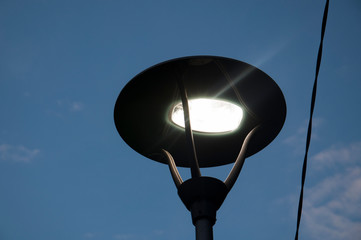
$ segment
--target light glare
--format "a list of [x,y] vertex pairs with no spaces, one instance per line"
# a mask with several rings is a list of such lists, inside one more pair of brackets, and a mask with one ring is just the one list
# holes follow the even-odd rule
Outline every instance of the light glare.
[[[234,104],[221,100],[207,99],[202,98],[198,99],[189,100],[190,119],[192,130],[200,132],[209,133],[223,133],[232,131],[238,128],[241,122],[243,116],[243,112],[242,108]],[[173,123],[184,128],[185,126],[184,119],[184,115],[182,103],[178,103],[173,107],[171,115],[171,119]]]

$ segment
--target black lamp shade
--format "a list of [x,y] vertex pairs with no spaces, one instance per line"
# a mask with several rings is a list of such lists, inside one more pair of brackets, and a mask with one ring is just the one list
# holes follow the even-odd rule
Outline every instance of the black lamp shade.
[[181,101],[180,94],[176,79],[182,80],[188,95],[188,99],[205,98],[224,100],[237,105],[243,109],[243,118],[239,128],[231,132],[218,134],[193,132],[197,155],[200,167],[209,167],[222,165],[234,162],[239,152],[246,135],[257,125],[261,126],[252,139],[247,150],[247,156],[253,155],[268,145],[278,134],[284,124],[286,113],[286,105],[283,94],[277,84],[266,74],[260,70],[246,63],[236,60],[222,57],[210,56],[194,56],[170,60],[151,67],[134,77],[124,88],[119,95],[114,110],[114,119],[117,130],[126,143],[136,151],[146,157],[159,162],[167,163],[162,153],[163,148],[172,154],[177,166],[189,167],[186,150],[185,130],[171,122],[170,115],[172,108]]

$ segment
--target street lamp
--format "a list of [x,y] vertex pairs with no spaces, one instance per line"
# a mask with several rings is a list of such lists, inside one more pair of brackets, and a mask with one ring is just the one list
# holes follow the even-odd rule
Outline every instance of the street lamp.
[[[126,85],[119,95],[115,105],[114,114],[115,125],[120,135],[126,143],[136,151],[146,157],[168,165],[179,196],[186,207],[191,212],[193,224],[196,228],[196,240],[213,239],[212,227],[216,220],[216,213],[234,184],[242,168],[245,158],[254,154],[266,147],[279,133],[284,123],[286,114],[286,105],[283,94],[275,82],[266,74],[255,67],[240,61],[223,57],[209,56],[192,56],[170,60],[156,65],[147,69],[136,76]],[[201,175],[200,168],[217,166],[234,163],[234,165],[226,180],[222,181],[218,179]],[[183,182],[176,166],[191,168],[191,178]]]

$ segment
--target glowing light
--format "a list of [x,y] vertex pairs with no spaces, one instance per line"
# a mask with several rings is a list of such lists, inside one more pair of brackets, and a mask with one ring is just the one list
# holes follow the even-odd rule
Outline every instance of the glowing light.
[[[200,98],[202,99],[197,99],[189,100],[190,121],[192,130],[200,132],[209,133],[223,133],[230,132],[238,128],[241,122],[243,116],[243,112],[242,108],[232,103],[221,100],[219,100]],[[184,115],[182,103],[177,103],[171,111],[171,121],[177,125],[184,128],[185,125],[184,120]]]

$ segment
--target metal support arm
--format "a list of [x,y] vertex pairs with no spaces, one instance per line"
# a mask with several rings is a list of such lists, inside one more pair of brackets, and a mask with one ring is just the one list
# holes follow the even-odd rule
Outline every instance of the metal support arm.
[[167,159],[169,168],[174,182],[178,190],[179,186],[183,183],[183,181],[176,166],[175,162],[171,154],[167,151],[163,149],[162,150],[165,155]]
[[213,240],[213,232],[212,228],[216,221],[216,213],[222,204],[228,193],[233,186],[239,175],[245,160],[247,148],[251,138],[259,127],[259,125],[249,132],[244,140],[239,154],[230,173],[224,182],[215,178],[199,176],[194,176],[186,181],[184,183],[180,175],[172,155],[167,151],[163,149],[162,150],[167,160],[170,171],[174,182],[178,190],[178,194],[187,209],[191,212],[193,224],[196,228],[196,240]]
[[247,135],[243,143],[239,154],[234,164],[234,165],[225,181],[224,182],[228,189],[231,190],[231,189],[235,183],[240,173],[244,163],[248,145],[252,137],[256,131],[259,127],[260,126],[257,126],[251,130]]

